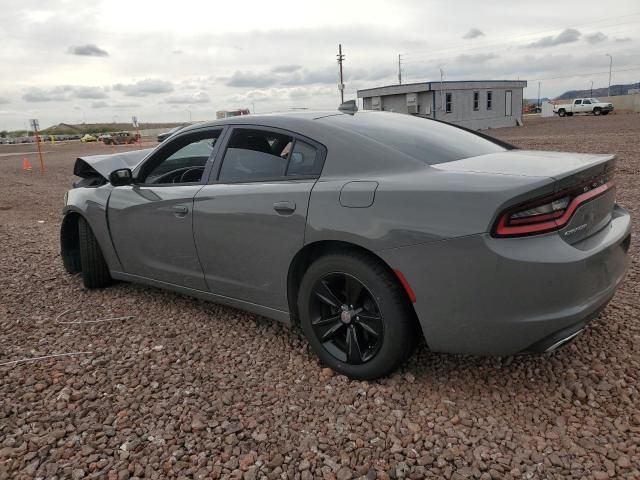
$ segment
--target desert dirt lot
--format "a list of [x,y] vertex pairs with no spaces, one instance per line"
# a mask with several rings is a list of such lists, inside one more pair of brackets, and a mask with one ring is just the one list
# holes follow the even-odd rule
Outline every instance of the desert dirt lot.
[[[638,236],[633,237],[630,253],[634,261],[623,285],[607,309],[575,343],[551,355],[492,358],[431,354],[423,347],[399,373],[377,382],[350,381],[322,367],[299,332],[246,313],[155,289],[121,283],[100,291],[85,291],[79,277],[65,274],[59,254],[58,234],[63,195],[72,181],[72,164],[78,154],[112,152],[132,147],[45,145],[47,173],[38,174],[36,156],[29,154],[35,171],[22,172],[22,152],[35,150],[32,145],[0,146],[0,365],[0,478],[286,478],[290,479],[411,478],[640,478],[640,275]],[[618,114],[605,117],[527,118],[525,127],[490,131],[493,135],[525,148],[618,154],[618,201],[632,212],[635,225],[640,225],[640,116]],[[79,354],[6,365],[12,360],[63,353]],[[59,323],[124,317],[133,318],[92,323]]]

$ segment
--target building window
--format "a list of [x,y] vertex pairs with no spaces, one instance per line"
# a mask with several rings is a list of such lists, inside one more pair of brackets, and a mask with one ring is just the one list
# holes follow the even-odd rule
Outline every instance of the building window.
[[452,93],[446,93],[445,96],[445,109],[446,113],[451,113],[452,111]]
[[478,91],[474,91],[473,94],[473,109],[474,111],[478,111],[479,109],[479,93]]
[[487,110],[492,110],[492,91],[488,91],[487,94]]

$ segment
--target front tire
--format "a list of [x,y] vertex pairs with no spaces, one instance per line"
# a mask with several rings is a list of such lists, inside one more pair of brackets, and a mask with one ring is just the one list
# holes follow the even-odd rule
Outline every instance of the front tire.
[[366,254],[353,251],[344,251],[323,256],[312,264],[303,277],[298,298],[298,307],[302,329],[311,346],[322,362],[334,370],[353,379],[369,380],[385,376],[399,367],[414,351],[419,335],[415,314],[405,292],[393,274],[380,262]]
[[85,219],[81,217],[78,221],[79,244],[80,252],[80,262],[82,269],[82,275],[84,286],[88,289],[92,289],[101,288],[109,285],[112,280],[107,265],[95,236]]
[[602,111],[600,107],[597,107],[593,109],[593,113],[596,117],[597,116],[601,115]]

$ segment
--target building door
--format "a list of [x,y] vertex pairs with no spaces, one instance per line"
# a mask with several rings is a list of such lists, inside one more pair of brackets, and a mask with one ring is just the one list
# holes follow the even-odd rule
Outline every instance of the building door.
[[512,92],[511,90],[507,90],[506,92],[505,90],[505,116],[509,116],[508,117],[512,116]]

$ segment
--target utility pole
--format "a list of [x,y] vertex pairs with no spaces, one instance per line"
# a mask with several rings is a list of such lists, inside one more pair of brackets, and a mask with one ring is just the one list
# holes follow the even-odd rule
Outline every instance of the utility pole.
[[538,81],[538,98],[537,105],[539,109],[540,107],[540,95],[541,83],[542,82]]
[[338,87],[340,91],[341,99],[341,104],[344,103],[344,94],[343,71],[343,61],[345,57],[342,53],[342,47],[340,43],[339,45],[339,52],[337,56],[338,63],[339,65],[340,83]]
[[612,96],[611,95],[610,89],[611,85],[612,69],[612,63],[613,59],[612,55],[608,54],[604,54],[610,58],[609,81],[608,90],[608,97]]
[[402,82],[402,75],[401,58],[401,54],[399,54],[398,57],[398,77],[399,83],[401,86]]
[[590,96],[591,97],[593,97],[593,80],[591,80]]
[[441,97],[441,103],[442,111],[445,111],[445,100],[443,84],[444,72],[442,68],[440,68],[440,79],[441,89],[440,93]]

